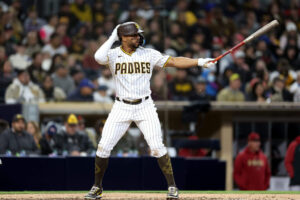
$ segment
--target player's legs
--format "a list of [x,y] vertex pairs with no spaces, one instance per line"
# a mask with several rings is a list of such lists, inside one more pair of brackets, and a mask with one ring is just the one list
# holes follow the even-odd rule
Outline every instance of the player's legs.
[[95,181],[93,186],[89,193],[85,197],[85,199],[100,199],[102,192],[102,181],[103,177],[108,165],[108,161],[110,153],[113,148],[124,134],[130,125],[131,123],[130,118],[131,113],[124,107],[122,108],[119,103],[115,103],[111,112],[108,117],[103,129],[101,139],[98,145],[98,148],[96,153],[95,162],[95,178],[94,176]]
[[115,102],[115,103],[104,125],[101,137],[96,154],[99,157],[104,158],[108,158],[110,155],[111,151],[113,148],[124,134],[129,127],[132,121],[132,109],[129,107],[119,102]]
[[124,134],[128,128],[131,122],[115,122],[107,121],[105,124],[104,129],[103,127],[102,137],[98,145],[98,148],[96,153],[95,162],[95,181],[94,185],[100,187],[101,189],[102,185],[102,181],[103,177],[108,165],[108,161],[110,154],[110,153],[113,148]]
[[175,186],[175,184],[171,162],[165,146],[163,142],[162,134],[160,124],[158,117],[158,115],[155,108],[153,104],[148,104],[145,108],[140,111],[139,116],[140,120],[136,121],[137,126],[138,126],[144,135],[145,139],[147,142],[149,146],[151,151],[151,155],[157,158],[159,166],[163,173],[167,181],[169,187],[171,186]]

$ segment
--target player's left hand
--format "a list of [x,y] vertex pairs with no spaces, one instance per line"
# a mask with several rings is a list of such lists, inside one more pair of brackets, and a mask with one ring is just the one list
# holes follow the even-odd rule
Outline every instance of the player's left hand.
[[209,68],[215,65],[217,62],[209,62],[215,60],[211,58],[199,58],[198,61],[198,66],[205,67],[205,68]]

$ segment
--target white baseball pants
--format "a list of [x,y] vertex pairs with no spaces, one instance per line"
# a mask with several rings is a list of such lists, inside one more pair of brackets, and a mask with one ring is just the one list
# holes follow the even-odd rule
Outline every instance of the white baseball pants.
[[132,122],[135,122],[137,126],[141,131],[144,135],[144,137],[149,146],[151,151],[151,155],[155,157],[160,157],[166,154],[167,152],[166,148],[163,143],[162,133],[158,116],[155,106],[152,99],[148,98],[147,100],[143,100],[140,104],[134,105],[127,104],[121,101],[115,101],[112,109],[106,121],[102,132],[102,136],[100,141],[98,147],[96,154],[99,157],[105,158],[109,157],[112,150],[117,143],[125,133],[129,127]]

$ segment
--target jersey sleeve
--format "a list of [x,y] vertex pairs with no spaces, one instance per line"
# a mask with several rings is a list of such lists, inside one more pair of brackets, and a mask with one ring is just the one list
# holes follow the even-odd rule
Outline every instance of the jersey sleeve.
[[110,49],[107,54],[108,62],[107,61],[106,66],[112,65],[113,64],[112,61],[114,61],[116,56],[116,54],[114,50],[112,49]]
[[158,51],[156,50],[151,49],[151,58],[153,65],[153,66],[157,66],[163,68],[161,67],[165,67],[165,66],[171,57],[168,55],[164,55]]

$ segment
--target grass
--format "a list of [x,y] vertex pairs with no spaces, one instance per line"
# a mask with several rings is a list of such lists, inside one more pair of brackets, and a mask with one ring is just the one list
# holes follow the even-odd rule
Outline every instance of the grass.
[[[180,193],[187,194],[299,194],[300,196],[300,191],[192,191],[194,190],[189,191],[185,190],[187,191],[180,191]],[[49,194],[54,193],[58,194],[83,193],[83,194],[87,192],[88,191],[0,191],[0,195],[3,194]],[[167,191],[105,191],[105,193],[164,193]]]

